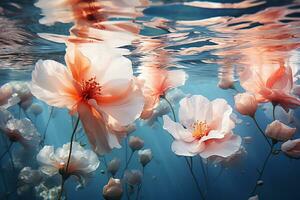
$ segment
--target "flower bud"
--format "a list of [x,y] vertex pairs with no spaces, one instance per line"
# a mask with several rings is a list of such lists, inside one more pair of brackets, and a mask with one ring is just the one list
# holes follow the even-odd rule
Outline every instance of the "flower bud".
[[141,138],[134,136],[130,136],[129,139],[129,146],[132,150],[133,151],[139,150],[143,148],[144,144],[144,142]]
[[281,147],[282,152],[288,156],[292,158],[299,159],[300,157],[300,139],[297,139],[293,140],[289,140],[283,143]]
[[244,115],[248,115],[252,117],[253,117],[257,109],[258,104],[254,95],[249,93],[240,93],[236,95],[235,96],[234,98],[235,102],[235,106],[238,112]]
[[295,133],[296,132],[296,128],[292,128],[288,126],[277,120],[276,120],[267,126],[265,133],[269,138],[279,141],[286,141],[290,139]]
[[111,178],[110,179],[108,183],[108,184],[103,187],[103,195],[104,199],[109,200],[120,200],[122,198],[123,190],[121,182],[119,179],[115,179]]
[[142,165],[144,167],[151,161],[153,156],[152,157],[152,153],[151,149],[147,149],[143,150],[139,150],[138,153],[139,157],[139,161]]
[[114,177],[115,175],[119,169],[120,167],[121,161],[119,159],[115,158],[109,162],[107,169],[108,172],[111,173]]

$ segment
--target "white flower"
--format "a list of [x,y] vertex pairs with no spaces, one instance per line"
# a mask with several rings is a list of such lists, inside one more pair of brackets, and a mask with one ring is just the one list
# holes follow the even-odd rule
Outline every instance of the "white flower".
[[25,119],[18,120],[20,119],[11,119],[7,122],[6,126],[6,130],[5,132],[11,141],[15,141],[19,142],[25,147],[34,147],[38,146],[41,140],[41,136],[40,135],[35,127],[29,119],[25,118]]
[[[94,152],[90,150],[86,150],[82,147],[77,142],[73,142],[73,146],[72,150],[71,157],[68,168],[68,174],[63,174],[66,176],[74,175],[79,178],[80,181],[85,181],[84,177],[97,169],[100,163],[97,156]],[[70,145],[70,143],[68,143],[59,148],[54,151],[54,146],[44,146],[37,155],[37,159],[41,166],[40,170],[48,176],[52,176],[60,172],[65,169],[68,160]]]
[[110,179],[108,183],[108,184],[103,187],[103,195],[104,199],[109,200],[120,200],[122,198],[123,190],[121,182],[119,179],[115,179],[111,178]]
[[139,157],[139,161],[142,165],[144,168],[152,159],[153,158],[151,149],[146,149],[144,150],[139,150],[138,153]]
[[217,99],[213,101],[210,101],[206,98],[200,95],[195,95],[187,98],[183,98],[180,102],[179,115],[179,123],[172,121],[169,116],[163,116],[164,124],[163,128],[169,132],[173,136],[175,140],[172,145],[172,149],[175,154],[183,156],[193,156],[198,154],[205,159],[211,156],[227,157],[233,154],[239,150],[241,143],[241,137],[233,134],[232,130],[235,126],[235,125],[231,117],[232,109],[224,99]]
[[22,194],[22,193],[27,191],[32,187],[37,185],[40,184],[43,179],[42,175],[39,170],[34,170],[30,168],[32,167],[24,167],[20,172],[18,178],[18,188],[17,190],[18,194]]

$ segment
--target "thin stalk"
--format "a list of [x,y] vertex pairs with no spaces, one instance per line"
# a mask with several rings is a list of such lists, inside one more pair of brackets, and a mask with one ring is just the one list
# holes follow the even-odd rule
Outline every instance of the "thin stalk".
[[129,158],[127,162],[126,163],[124,171],[124,173],[127,168],[133,156],[134,152],[135,151],[131,151],[130,157]]
[[171,103],[165,96],[160,97],[165,100],[168,104],[172,112],[174,121],[176,122],[177,121],[176,118],[175,112]]
[[10,150],[13,144],[13,142],[10,142],[10,143],[5,152],[2,153],[0,157],[0,162],[4,157]]
[[66,175],[68,172],[68,168],[70,163],[72,150],[74,137],[76,132],[76,130],[78,126],[79,122],[79,118],[77,118],[77,120],[71,136],[70,143],[70,148],[67,162],[65,170]]
[[54,107],[52,106],[51,108],[49,117],[47,121],[45,129],[43,135],[42,143],[44,144],[44,140],[45,141],[48,128],[49,124],[51,118],[53,113]]
[[273,121],[277,120],[276,119],[275,114],[276,104],[273,104],[273,111],[272,109]]
[[254,116],[252,118],[260,132],[268,143],[271,148],[272,148],[272,145],[266,136],[264,132],[260,127],[257,121]]
[[[105,155],[104,157],[103,155],[103,159],[105,167],[108,180],[110,179],[108,172],[108,171],[107,168],[108,170],[108,165],[106,159]],[[113,176],[113,178],[114,178],[114,177]]]
[[201,198],[201,199],[205,200],[205,197],[201,189],[197,179],[193,171],[187,158],[188,157],[184,157],[189,168],[191,174],[198,190],[200,194]]
[[71,155],[73,146],[73,142],[76,131],[77,128],[80,120],[79,121],[79,117],[78,117],[74,128],[73,129],[73,130],[70,141],[70,146],[68,158],[66,166],[64,172],[65,177],[62,175],[61,189],[60,193],[58,197],[58,200],[60,200],[61,199],[64,188],[64,185],[66,180],[65,175],[66,177],[68,174],[68,170],[71,158]]
[[60,200],[62,196],[64,189],[65,181],[66,179],[62,177],[61,186],[61,188],[60,192],[58,196],[58,200]]
[[204,175],[205,185],[206,183],[206,188],[208,191],[209,185],[208,176],[205,170],[205,169],[202,158],[200,156],[200,163],[203,175]]
[[263,165],[262,170],[259,171],[259,175],[257,179],[256,178],[256,182],[255,186],[250,194],[250,196],[253,196],[258,186],[257,182],[262,178],[264,171],[271,156],[273,151],[274,143],[271,147],[271,149],[268,154],[265,160],[264,161]]
[[[138,187],[136,198],[136,200],[140,199],[139,198],[140,192],[142,188],[142,182],[143,184],[142,180],[140,184]],[[142,170],[143,178],[144,176],[144,171],[145,167],[143,167]]]

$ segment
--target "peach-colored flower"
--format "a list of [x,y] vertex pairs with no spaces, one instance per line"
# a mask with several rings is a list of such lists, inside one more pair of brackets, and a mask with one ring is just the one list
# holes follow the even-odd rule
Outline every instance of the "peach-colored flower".
[[170,89],[178,87],[184,85],[185,81],[186,81],[187,77],[186,73],[182,70],[171,70],[169,71],[165,69],[146,67],[141,69],[141,73],[138,77],[138,78],[142,83],[142,88],[145,99],[145,104],[141,118],[144,119],[150,118],[152,114],[154,109],[158,104],[161,96],[164,96],[166,92]]
[[277,120],[276,120],[267,126],[265,133],[268,137],[278,141],[286,141],[292,138],[296,131],[296,128],[292,128],[288,126]]
[[297,139],[293,140],[289,140],[283,143],[281,147],[282,152],[283,152],[288,156],[294,158],[300,158],[300,139]]
[[99,154],[108,153],[113,147],[120,147],[119,138],[114,134],[108,133],[108,129],[107,124],[111,124],[111,121],[115,121],[121,126],[126,126],[130,124],[140,116],[144,105],[144,100],[141,91],[135,86],[132,68],[130,60],[122,56],[116,51],[111,51],[105,46],[97,44],[86,44],[78,46],[70,45],[69,44],[65,58],[67,64],[67,68],[63,65],[52,60],[38,61],[32,75],[32,81],[31,88],[33,95],[52,106],[68,108],[73,113],[77,112],[90,142],[95,152]]
[[238,112],[244,115],[248,115],[252,117],[253,117],[257,109],[258,104],[254,95],[250,93],[240,93],[236,95],[235,96],[234,98],[235,102],[235,106]]
[[254,94],[258,102],[271,102],[275,104],[280,104],[286,111],[290,108],[294,108],[300,105],[300,100],[292,94],[293,89],[294,85],[294,79],[292,70],[290,67],[286,67],[282,64],[278,65],[265,65],[262,67],[258,67],[254,66],[247,68],[241,73],[240,77],[240,81],[242,86],[245,90]]
[[212,156],[219,156],[225,158],[240,150],[241,140],[240,136],[234,135],[232,131],[235,125],[231,118],[232,109],[224,99],[217,99],[211,102],[206,98],[200,95],[193,95],[195,96],[185,98],[180,101],[179,116],[180,123],[173,122],[166,114],[163,118],[164,122],[163,128],[169,132],[173,136],[175,140],[172,145],[172,149],[175,154],[185,156],[193,156],[198,154],[204,158],[208,158]]

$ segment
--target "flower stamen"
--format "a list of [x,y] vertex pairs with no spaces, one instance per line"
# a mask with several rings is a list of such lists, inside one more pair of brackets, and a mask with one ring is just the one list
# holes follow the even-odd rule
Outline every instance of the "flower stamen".
[[82,81],[81,88],[81,95],[84,100],[87,100],[95,98],[97,96],[101,95],[101,88],[100,84],[96,81],[96,77],[92,77],[87,81]]
[[192,134],[194,138],[198,140],[202,138],[203,136],[207,136],[210,130],[209,126],[208,125],[204,120],[204,122],[200,121],[199,123],[198,119],[193,125],[194,130]]

